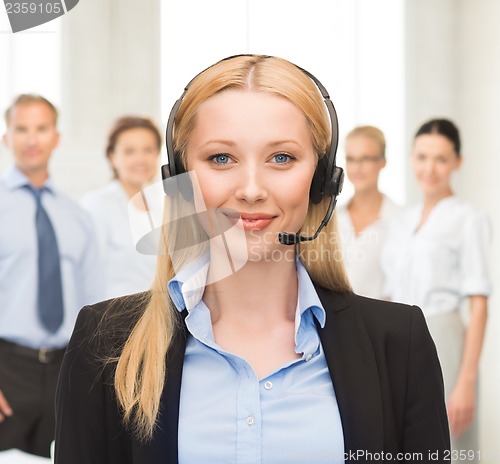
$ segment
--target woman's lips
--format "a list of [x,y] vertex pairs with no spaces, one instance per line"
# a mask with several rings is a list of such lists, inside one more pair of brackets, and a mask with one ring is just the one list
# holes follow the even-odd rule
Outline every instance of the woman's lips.
[[423,178],[419,180],[423,185],[428,186],[433,186],[439,183],[439,180],[434,178]]
[[267,227],[273,220],[276,216],[265,213],[226,213],[226,216],[235,224],[241,221],[242,228],[246,231],[261,230]]
[[266,219],[260,218],[262,219],[251,220],[242,218],[242,222],[243,228],[246,231],[257,230],[261,230],[265,228],[271,223],[272,219],[273,218]]

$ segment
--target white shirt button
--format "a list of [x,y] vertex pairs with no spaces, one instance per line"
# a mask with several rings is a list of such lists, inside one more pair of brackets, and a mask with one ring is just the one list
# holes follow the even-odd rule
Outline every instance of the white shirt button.
[[267,390],[271,390],[273,387],[273,385],[271,381],[267,381],[266,383],[265,381],[264,388]]
[[308,354],[305,359],[306,362],[310,361],[312,358],[312,354]]
[[247,425],[253,425],[255,421],[255,418],[253,416],[249,416],[246,421],[247,423]]

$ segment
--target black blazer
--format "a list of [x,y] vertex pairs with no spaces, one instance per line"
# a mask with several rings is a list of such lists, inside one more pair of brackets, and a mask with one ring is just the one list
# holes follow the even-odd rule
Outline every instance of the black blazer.
[[[317,291],[327,313],[325,329],[318,329],[335,390],[343,426],[346,462],[381,462],[382,453],[391,453],[395,461],[397,453],[411,453],[399,462],[444,462],[450,443],[441,370],[434,345],[420,308],[370,299],[351,294],[339,294],[317,287]],[[127,336],[134,321],[143,308],[139,305],[133,318],[128,310],[120,314],[120,305],[129,307],[140,300],[136,296],[128,300],[111,300],[117,309],[110,325],[102,337],[96,336],[96,329],[109,302],[87,307],[81,311],[61,369],[57,394],[56,417],[56,464],[165,464],[178,462],[178,432],[179,402],[183,361],[187,337],[184,323],[167,358],[167,379],[162,396],[158,425],[153,439],[146,443],[139,442],[122,424],[113,389],[113,366],[104,366],[98,359],[111,346],[119,346]],[[430,459],[429,453],[437,453],[438,459]]]

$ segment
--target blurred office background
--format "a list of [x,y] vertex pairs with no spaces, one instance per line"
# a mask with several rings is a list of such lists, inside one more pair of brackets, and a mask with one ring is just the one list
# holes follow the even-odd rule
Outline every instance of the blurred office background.
[[[62,141],[53,160],[53,176],[59,186],[77,199],[90,190],[104,185],[111,176],[104,154],[105,135],[113,119],[125,113],[144,114],[152,117],[164,128],[171,106],[193,75],[220,58],[237,53],[261,53],[282,56],[305,68],[317,76],[327,88],[338,111],[341,137],[357,124],[375,124],[385,132],[388,142],[388,165],[381,178],[381,188],[399,204],[411,204],[419,199],[409,164],[409,150],[414,131],[426,119],[437,116],[450,117],[458,123],[463,137],[464,163],[455,183],[457,193],[490,214],[495,232],[500,230],[498,174],[500,170],[498,146],[500,99],[500,2],[496,0],[307,0],[179,0],[81,0],[77,7],[59,19],[22,33],[11,34],[3,3],[0,7],[0,105],[3,112],[15,94],[23,92],[41,93],[59,106]],[[490,454],[492,463],[500,458],[500,443],[497,438],[500,421],[500,401],[497,391],[500,380],[500,322],[498,290],[500,286],[500,245],[498,239],[493,244],[492,258],[494,293],[491,303],[487,337],[482,359],[481,398],[481,449]],[[2,172],[11,160],[3,145],[0,149],[0,168]],[[343,147],[340,143],[339,162],[343,164]],[[6,128],[2,117],[0,133]],[[351,192],[348,184],[344,198]]]

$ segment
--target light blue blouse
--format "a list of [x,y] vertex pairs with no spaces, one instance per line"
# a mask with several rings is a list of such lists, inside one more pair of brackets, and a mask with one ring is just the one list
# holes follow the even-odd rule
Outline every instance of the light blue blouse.
[[308,274],[301,262],[296,262],[299,286],[296,319],[295,352],[302,354],[301,358],[288,362],[260,381],[251,366],[245,359],[223,350],[214,340],[209,308],[203,303],[203,281],[207,276],[209,261],[206,255],[183,269],[169,283],[169,291],[174,302],[179,310],[188,309],[186,323],[190,335],[187,343],[182,378],[179,425],[179,463],[198,464],[202,462],[223,464],[264,463],[344,463],[344,441],[341,421],[334,389],[314,320],[324,327],[326,314]]

